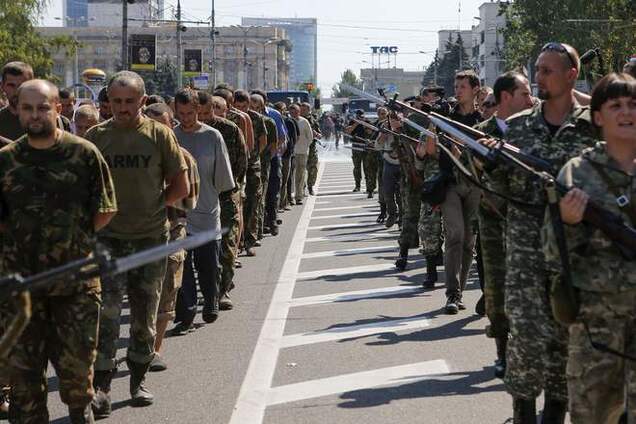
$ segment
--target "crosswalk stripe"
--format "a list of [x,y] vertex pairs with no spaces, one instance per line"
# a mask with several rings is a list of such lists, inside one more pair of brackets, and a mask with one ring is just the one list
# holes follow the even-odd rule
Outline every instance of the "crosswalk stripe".
[[340,268],[336,269],[322,270],[302,272],[298,273],[296,280],[302,280],[319,279],[322,277],[328,277],[350,275],[365,273],[370,273],[394,270],[396,272],[394,264],[390,263],[383,263],[379,264],[369,265],[364,266]]
[[345,292],[305,297],[292,299],[290,307],[294,307],[332,303],[344,303],[377,298],[380,297],[406,295],[411,294],[415,296],[419,293],[423,293],[421,286],[408,286],[403,285],[399,286],[386,287]]
[[338,235],[319,237],[305,239],[305,243],[324,242],[343,242],[366,241],[377,241],[377,239],[390,238],[396,238],[400,233],[388,232],[375,232],[372,234],[365,232],[354,235]]
[[355,223],[335,224],[309,227],[308,230],[334,230],[350,228],[373,227],[384,227],[384,225],[373,222],[369,221],[371,222]]
[[353,193],[346,191],[339,191],[334,193],[341,193],[339,194],[317,194],[317,196],[321,198],[336,197],[361,197],[365,194],[360,192]]
[[402,385],[426,380],[433,376],[447,374],[451,372],[445,360],[428,361],[347,374],[275,387],[270,390],[267,396],[267,402],[269,406],[343,393],[367,388],[383,386]]
[[[350,209],[373,208],[377,208],[378,204],[376,203],[371,203],[367,205],[357,205],[345,206],[326,208],[315,208],[313,213],[318,212],[326,211],[345,210]],[[318,204],[323,203],[321,202],[317,202]],[[328,202],[326,203],[330,203],[332,202]]]
[[326,215],[312,216],[311,220],[321,219],[325,219],[346,218],[350,218],[361,217],[374,216],[378,215],[378,212],[373,211],[375,212],[370,212],[354,213],[350,214],[330,215]]
[[316,252],[304,253],[302,256],[303,259],[321,258],[328,257],[333,257],[353,255],[369,253],[373,253],[391,251],[395,250],[395,245],[385,245],[383,246],[378,246],[363,248],[357,248],[337,250]]
[[281,342],[281,347],[286,348],[346,339],[371,335],[385,333],[389,333],[428,327],[430,324],[430,320],[423,316],[417,316],[413,317],[409,317],[362,324],[332,328],[325,330],[301,333],[284,336]]

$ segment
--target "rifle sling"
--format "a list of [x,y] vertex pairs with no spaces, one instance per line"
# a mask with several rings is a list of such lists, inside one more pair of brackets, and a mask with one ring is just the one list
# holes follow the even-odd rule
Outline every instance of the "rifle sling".
[[[594,162],[590,160],[588,160],[591,166],[595,169],[602,179],[607,186],[609,190],[616,198],[618,204],[618,199],[625,196],[618,190],[618,187],[607,173],[600,164]],[[625,212],[628,216],[631,222],[632,226],[636,227],[636,196],[632,196],[630,202],[621,207],[619,203],[619,206],[621,211]]]

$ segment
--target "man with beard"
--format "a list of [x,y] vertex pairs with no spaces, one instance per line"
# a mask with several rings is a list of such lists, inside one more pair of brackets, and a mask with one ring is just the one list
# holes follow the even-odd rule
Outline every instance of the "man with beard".
[[9,102],[8,106],[0,110],[0,136],[4,137],[11,140],[15,140],[22,136],[25,132],[20,123],[18,115],[17,106],[18,100],[17,91],[21,84],[29,80],[33,79],[33,68],[24,62],[8,62],[2,69],[2,82],[0,87],[6,96]]
[[[4,271],[25,276],[42,272],[91,255],[95,232],[107,225],[117,211],[114,188],[107,163],[96,147],[89,142],[56,128],[60,106],[58,89],[52,84],[42,80],[32,80],[21,85],[15,94],[20,121],[27,134],[0,152],[0,198],[2,205],[3,261]],[[32,318],[9,356],[11,390],[10,421],[18,423],[48,423],[46,369],[49,360],[58,374],[61,400],[68,405],[71,424],[94,423],[90,405],[94,393],[92,385],[92,368],[96,353],[100,295],[100,283],[97,277],[76,284],[61,280],[41,291],[32,294]]]

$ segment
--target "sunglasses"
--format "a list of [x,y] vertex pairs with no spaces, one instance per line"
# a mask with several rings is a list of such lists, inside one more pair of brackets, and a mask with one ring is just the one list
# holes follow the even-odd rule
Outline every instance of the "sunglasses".
[[559,53],[566,54],[569,60],[572,67],[577,68],[577,64],[573,56],[563,44],[556,42],[549,42],[542,47],[541,52],[550,51],[558,52]]

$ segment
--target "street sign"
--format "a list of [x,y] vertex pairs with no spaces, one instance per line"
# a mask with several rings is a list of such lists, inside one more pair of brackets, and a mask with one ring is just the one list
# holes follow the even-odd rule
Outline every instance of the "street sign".
[[200,74],[202,75],[194,76],[192,77],[192,81],[194,88],[199,89],[207,89],[209,86],[209,75],[207,74]]

